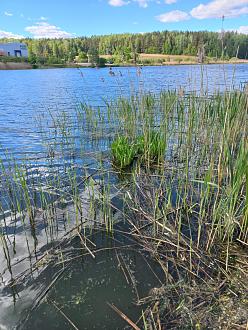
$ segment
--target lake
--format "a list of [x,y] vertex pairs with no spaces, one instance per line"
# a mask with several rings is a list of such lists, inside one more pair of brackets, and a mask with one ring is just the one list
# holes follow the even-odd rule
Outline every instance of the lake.
[[157,93],[162,90],[171,90],[182,88],[188,91],[196,91],[204,93],[205,89],[211,92],[225,89],[236,88],[242,88],[247,82],[247,65],[242,64],[238,65],[231,65],[185,66],[144,67],[140,69],[132,68],[113,68],[114,75],[109,74],[109,68],[99,69],[62,69],[15,71],[0,71],[0,79],[1,83],[0,94],[0,156],[8,150],[13,157],[36,157],[38,152],[42,151],[40,136],[37,132],[36,120],[39,115],[45,121],[47,114],[62,111],[70,112],[81,102],[86,102],[92,105],[102,105],[105,100],[109,100],[119,95],[126,96],[138,91]]
[[[135,322],[139,320],[147,304],[136,304],[148,297],[152,288],[162,286],[164,274],[146,252],[136,250],[136,241],[126,234],[130,224],[123,222],[121,186],[128,186],[131,177],[124,178],[113,170],[109,155],[110,145],[117,133],[122,132],[121,121],[114,122],[109,109],[114,110],[116,98],[149,93],[157,95],[162,91],[174,91],[183,96],[192,92],[205,100],[209,95],[226,90],[243,89],[248,81],[247,64],[239,65],[179,66],[145,67],[140,68],[66,69],[15,71],[0,71],[0,156],[1,160],[0,177],[1,236],[0,261],[0,329],[43,329],[52,325],[52,329],[66,329],[74,323],[81,329],[124,329],[128,324],[109,307],[108,303],[116,305]],[[173,188],[170,192],[172,201],[178,197]],[[173,130],[178,128],[178,123],[172,120]],[[99,207],[99,200],[110,209]],[[84,237],[76,230],[84,228]],[[173,100],[173,95],[169,95],[167,101]],[[101,226],[93,226],[101,220]],[[107,234],[102,230],[102,224],[106,230]],[[113,225],[117,234],[113,235]]]

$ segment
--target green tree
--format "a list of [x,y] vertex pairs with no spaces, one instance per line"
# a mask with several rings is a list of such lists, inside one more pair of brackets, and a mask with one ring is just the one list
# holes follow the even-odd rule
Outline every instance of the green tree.
[[32,64],[33,65],[37,64],[37,57],[33,52],[29,52],[28,62]]
[[88,57],[88,62],[93,66],[98,66],[99,64],[100,56],[99,58],[99,53],[97,49],[98,48],[92,48],[90,49],[89,50],[87,55]]

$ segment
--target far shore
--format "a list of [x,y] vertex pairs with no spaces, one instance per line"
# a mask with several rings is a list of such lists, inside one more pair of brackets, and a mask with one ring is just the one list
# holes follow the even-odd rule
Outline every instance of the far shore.
[[[248,64],[248,60],[242,59],[220,60],[216,60],[208,58],[204,63],[198,63],[195,58],[196,57],[191,56],[187,57],[187,61],[184,56],[177,56],[173,55],[168,57],[168,55],[150,54],[141,54],[141,57],[144,61],[149,59],[151,61],[137,64],[131,63],[127,63],[111,64],[107,63],[104,67],[135,67],[158,66],[165,66],[200,65],[212,65],[217,64],[221,65],[225,64]],[[0,70],[19,70],[38,69],[73,68],[95,68],[89,63],[72,63],[64,64],[42,65],[33,65],[29,63],[21,62],[0,62]],[[108,55],[101,57],[108,59]]]
[[32,65],[28,63],[12,62],[0,62],[0,70],[22,70],[33,69],[33,67]]

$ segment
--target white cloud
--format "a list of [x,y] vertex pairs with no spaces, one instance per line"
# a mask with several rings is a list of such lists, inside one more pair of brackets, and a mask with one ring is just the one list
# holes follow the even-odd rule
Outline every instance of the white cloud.
[[227,31],[229,31],[236,32],[240,34],[244,34],[248,35],[248,26],[241,26],[237,29],[232,29]]
[[35,24],[37,25],[30,26],[25,28],[26,31],[33,35],[33,37],[37,39],[48,38],[69,38],[73,37],[73,34],[70,33],[62,30],[61,28],[54,25],[50,25],[49,23],[45,22],[39,22]]
[[240,26],[240,28],[236,31],[239,33],[243,34],[247,34],[248,36],[248,26]]
[[[151,2],[155,3],[159,5],[162,4],[162,1],[158,0],[108,0],[108,4],[115,7],[120,7],[131,4],[132,3],[137,3],[140,7],[144,8],[147,8],[150,2]],[[163,0],[164,3],[169,4],[173,4],[177,2],[177,0]]]
[[[196,7],[192,9],[190,13],[185,12],[177,10],[165,13],[156,17],[159,21],[166,23],[171,22],[178,22],[188,20],[193,17],[197,19],[220,18],[224,16],[225,18],[232,17],[237,17],[248,14],[248,0],[213,0],[205,4],[201,4]],[[178,0],[165,0],[165,3],[170,4],[174,3]]]
[[243,15],[248,14],[248,0],[215,0],[205,4],[201,4],[191,10],[190,14],[195,18],[199,19],[216,18],[221,18],[222,16],[229,17],[237,17]]
[[13,16],[13,14],[9,12],[5,11],[4,14],[5,16],[9,16],[9,17]]
[[176,3],[178,1],[176,0],[165,0],[165,3],[169,5],[172,4]]
[[1,31],[0,29],[0,38],[8,38],[12,39],[10,38],[17,39],[23,39],[24,37],[24,36],[12,33],[13,32]]
[[140,7],[145,8],[149,7],[148,6],[148,1],[150,0],[133,0],[138,3]]
[[45,21],[49,18],[42,16],[41,16],[40,19],[41,21]]
[[116,7],[121,7],[125,5],[129,4],[129,1],[117,0],[110,0],[108,1],[109,5]]
[[167,23],[178,22],[188,20],[190,19],[190,15],[187,13],[179,10],[175,10],[175,11],[168,12],[160,15],[155,17],[157,18],[156,19],[163,23]]
[[[153,0],[128,0],[130,1],[122,0],[109,0],[108,3],[110,5],[116,7],[120,7],[130,4],[132,2],[137,3],[140,7],[145,8],[149,7],[148,6],[148,3],[152,1],[155,1]],[[157,1],[156,1],[157,3],[159,2]]]

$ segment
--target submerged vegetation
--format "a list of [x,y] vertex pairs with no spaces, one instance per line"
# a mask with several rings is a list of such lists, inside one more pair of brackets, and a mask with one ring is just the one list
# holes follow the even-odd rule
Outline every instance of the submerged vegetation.
[[[73,262],[82,260],[87,254],[94,259],[105,247],[99,248],[93,238],[95,230],[107,233],[115,240],[116,235],[122,235],[129,239],[124,244],[126,249],[134,249],[142,255],[146,254],[160,269],[160,276],[154,271],[160,285],[153,288],[143,297],[139,297],[136,282],[117,253],[118,264],[128,282],[137,294],[136,305],[141,306],[143,311],[139,320],[131,320],[126,311],[120,311],[116,306],[110,305],[132,328],[139,329],[231,328],[246,326],[247,318],[247,296],[248,262],[247,256],[248,230],[248,98],[246,91],[228,91],[212,95],[191,93],[185,94],[180,91],[170,91],[157,94],[140,94],[105,102],[101,108],[83,104],[73,113],[58,112],[57,116],[51,115],[48,126],[38,119],[46,154],[46,170],[27,161],[20,163],[2,161],[1,172],[1,258],[5,259],[6,267],[0,272],[4,285],[13,289],[14,297],[36,270],[40,274],[52,263],[56,265],[56,272],[50,284],[38,298],[33,310],[38,309],[46,297],[48,304],[50,292]],[[51,301],[64,319],[75,327],[74,320],[57,306],[60,302]],[[18,239],[21,231],[26,244],[26,253],[19,255],[20,243]],[[223,319],[221,314],[226,313],[228,308],[233,308],[233,314]],[[117,252],[121,247],[114,244],[105,248]],[[47,243],[42,246],[41,226],[44,230]],[[84,298],[79,296],[78,304],[83,304]]]

